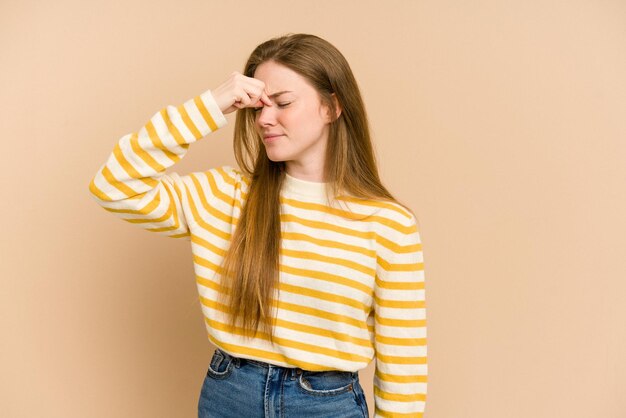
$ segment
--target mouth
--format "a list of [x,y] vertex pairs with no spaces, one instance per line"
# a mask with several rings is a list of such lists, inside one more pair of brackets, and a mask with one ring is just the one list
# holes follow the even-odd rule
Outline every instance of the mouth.
[[270,136],[265,136],[264,139],[265,142],[271,142],[283,136],[284,135],[268,135]]

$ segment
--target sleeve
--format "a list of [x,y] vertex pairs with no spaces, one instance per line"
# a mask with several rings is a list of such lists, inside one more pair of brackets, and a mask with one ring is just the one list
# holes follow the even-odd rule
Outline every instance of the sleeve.
[[411,214],[411,219],[408,225],[394,225],[391,239],[386,242],[378,261],[375,291],[375,372],[374,381],[375,417],[407,417],[422,418],[425,410],[427,386],[427,361],[425,281],[421,240],[415,216]]
[[92,197],[103,208],[126,221],[137,225],[149,231],[174,238],[189,237],[189,229],[182,208],[185,186],[181,177],[177,173],[165,174],[166,169],[182,159],[186,153],[190,144],[226,125],[227,121],[216,102],[210,90],[208,90],[178,106],[169,105],[153,115],[147,123],[137,132],[124,135],[115,146],[111,154],[89,183],[89,190]]

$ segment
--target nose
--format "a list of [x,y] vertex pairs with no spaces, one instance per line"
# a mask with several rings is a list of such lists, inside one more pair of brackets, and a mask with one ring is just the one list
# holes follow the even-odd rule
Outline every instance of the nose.
[[263,106],[256,111],[256,122],[258,126],[262,127],[274,125],[276,121],[275,115],[275,111],[274,109],[276,105],[274,104],[271,106]]

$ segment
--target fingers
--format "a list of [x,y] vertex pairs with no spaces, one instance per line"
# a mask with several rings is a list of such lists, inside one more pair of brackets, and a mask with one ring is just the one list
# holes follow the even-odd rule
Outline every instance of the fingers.
[[234,72],[231,75],[231,104],[233,108],[242,109],[248,107],[252,107],[256,108],[266,106],[273,106],[272,100],[269,97],[265,91],[265,83],[261,80],[246,76],[238,72]]
[[252,80],[258,84],[258,90],[256,91],[255,98],[255,103],[257,100],[262,103],[260,104],[263,105],[273,106],[272,105],[271,99],[270,99],[265,91],[265,83],[257,79],[252,78]]
[[247,93],[249,97],[245,97],[239,102],[242,104],[240,108],[246,107],[250,107],[257,108],[265,106],[273,106],[273,103],[264,90],[264,87],[255,86],[253,90]]
[[263,91],[261,97],[261,101],[266,105],[271,106],[273,105],[271,101],[265,91]]
[[263,91],[256,101],[254,105],[255,108],[262,107],[265,105],[269,106],[273,106],[273,104],[265,92]]
[[250,88],[250,96],[252,100],[253,107],[262,107],[263,105],[272,106],[271,100],[265,91],[265,84],[260,80],[250,77],[247,80],[253,85]]
[[235,98],[234,105],[239,108],[243,108],[247,106],[248,105],[250,100],[249,99],[246,93],[244,92],[244,93],[239,95]]

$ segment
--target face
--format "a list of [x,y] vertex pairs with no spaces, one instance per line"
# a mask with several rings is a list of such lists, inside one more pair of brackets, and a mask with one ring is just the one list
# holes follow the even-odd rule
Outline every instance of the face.
[[[261,135],[269,159],[273,161],[286,161],[287,172],[294,171],[315,171],[322,172],[328,135],[328,125],[330,121],[326,107],[322,105],[317,92],[301,75],[282,65],[271,61],[267,61],[258,66],[253,77],[265,82],[265,90],[272,101],[273,106],[264,106],[255,110],[256,127]],[[278,136],[267,138],[274,135]]]

